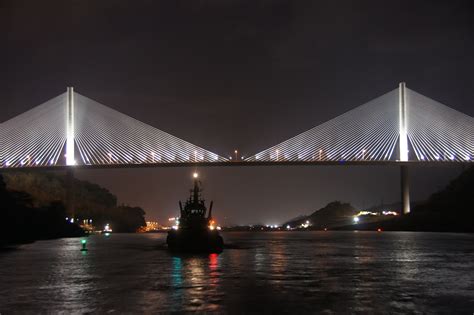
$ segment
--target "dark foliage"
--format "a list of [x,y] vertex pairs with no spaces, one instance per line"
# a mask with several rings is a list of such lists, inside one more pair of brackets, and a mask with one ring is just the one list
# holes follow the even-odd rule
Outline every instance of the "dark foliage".
[[468,217],[472,219],[474,214],[474,166],[465,171],[458,177],[449,183],[446,188],[433,194],[426,203],[420,205],[414,209],[414,213],[432,212],[436,212],[447,215],[453,214],[460,216]]
[[[66,195],[66,179],[64,174],[51,172],[19,172],[6,172],[0,182],[0,208],[3,224],[7,226],[2,230],[0,243],[13,243],[30,241],[40,239],[79,235],[81,231],[77,225],[69,223],[64,219],[68,216],[64,207]],[[102,229],[106,223],[116,232],[134,232],[142,226],[146,225],[144,217],[145,211],[139,207],[117,206],[117,198],[107,190],[95,184],[76,179],[74,179],[74,195],[75,215],[76,219],[92,219],[93,223],[98,229]]]
[[2,176],[0,174],[0,214],[2,218],[2,227],[0,230],[0,247],[16,244],[30,242],[39,239],[48,239],[52,238],[83,235],[83,230],[76,225],[65,221],[65,208],[62,203],[56,201],[41,207],[36,207],[32,206],[33,200],[31,196],[24,192],[11,192],[7,190]]
[[[427,201],[414,206],[410,214],[398,217],[384,222],[364,224],[359,224],[356,229],[365,230],[375,230],[379,228],[386,230],[425,231],[458,232],[474,232],[474,166],[463,172],[461,175],[449,183],[446,188],[433,194]],[[354,229],[354,226],[347,226],[346,229]]]

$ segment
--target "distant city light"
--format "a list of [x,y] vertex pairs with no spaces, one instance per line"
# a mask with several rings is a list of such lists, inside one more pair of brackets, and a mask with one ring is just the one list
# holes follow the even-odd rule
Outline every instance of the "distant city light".
[[355,216],[353,219],[354,222],[357,223],[360,221],[359,217]]
[[300,226],[302,228],[308,228],[311,224],[307,219],[304,224],[303,222]]
[[193,173],[193,178],[198,178],[198,173],[196,172]]
[[112,232],[112,229],[111,229],[109,224],[107,223],[104,227],[104,232]]

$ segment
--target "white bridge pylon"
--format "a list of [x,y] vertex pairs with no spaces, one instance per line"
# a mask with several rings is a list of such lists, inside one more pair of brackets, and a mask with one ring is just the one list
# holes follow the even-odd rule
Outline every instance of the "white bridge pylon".
[[401,162],[474,162],[474,118],[453,109],[405,87],[405,83],[401,83],[398,88],[324,123],[272,147],[247,158],[247,162],[319,162],[365,162],[382,162],[386,161]]
[[66,92],[5,122],[0,125],[0,164],[2,168],[41,167],[83,165],[138,164],[188,163],[211,162],[225,162],[227,159],[144,123],[101,104],[73,91],[73,88],[68,88]]

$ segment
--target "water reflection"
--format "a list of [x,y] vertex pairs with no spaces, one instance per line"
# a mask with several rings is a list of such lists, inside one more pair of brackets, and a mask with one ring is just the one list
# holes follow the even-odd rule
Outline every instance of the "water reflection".
[[208,255],[172,257],[172,270],[171,275],[173,311],[183,310],[190,311],[215,311],[219,309],[222,295],[220,284],[221,273],[218,253]]
[[272,250],[269,252],[270,264],[270,268],[273,274],[280,275],[284,275],[286,271],[286,267],[288,263],[289,255],[291,255],[287,250],[287,245],[282,242],[275,242],[270,245]]
[[91,260],[87,252],[80,250],[81,246],[80,239],[63,239],[53,245],[45,243],[49,256],[46,261],[36,262],[46,268],[38,271],[43,274],[48,276],[38,289],[47,292],[52,292],[50,302],[55,304],[58,309],[85,312],[90,312],[94,310],[93,307],[97,302],[95,299],[94,274],[95,270],[91,267]]
[[172,257],[171,281],[172,287],[171,297],[172,303],[172,311],[176,312],[180,310],[183,302],[183,288],[182,263],[182,259],[179,257]]
[[266,263],[265,261],[267,256],[265,252],[266,252],[265,248],[263,247],[258,247],[255,249],[254,260],[254,268],[256,272],[256,273],[263,272],[265,271]]
[[209,254],[209,271],[210,285],[212,289],[216,290],[219,283],[220,274],[219,267],[219,255],[215,253],[211,253],[213,254]]
[[172,284],[173,288],[177,288],[175,289],[181,288],[183,282],[182,275],[182,259],[179,257],[172,257],[172,271],[171,275],[172,279]]
[[474,281],[474,235],[461,235],[410,233],[292,232],[288,233],[228,233],[226,241],[240,244],[242,249],[226,249],[221,255],[173,256],[164,250],[158,250],[156,244],[164,241],[164,235],[113,235],[109,238],[89,237],[89,251],[85,256],[80,252],[80,239],[68,239],[40,242],[24,246],[21,250],[9,252],[0,257],[0,313],[158,313],[181,312],[285,313],[470,313],[474,308],[474,294],[472,288]]

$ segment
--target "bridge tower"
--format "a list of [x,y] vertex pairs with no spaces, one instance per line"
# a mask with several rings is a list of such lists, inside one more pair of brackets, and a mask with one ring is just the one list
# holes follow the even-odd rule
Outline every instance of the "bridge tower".
[[66,210],[69,217],[74,218],[75,216],[74,193],[74,174],[73,167],[75,164],[75,155],[74,151],[75,147],[74,138],[75,134],[74,117],[74,92],[73,87],[67,87],[67,91],[66,130],[66,164],[68,167],[66,171]]
[[399,85],[399,152],[399,161],[402,163],[401,168],[401,190],[402,212],[404,214],[408,214],[410,211],[409,178],[408,177],[408,166],[404,163],[408,161],[408,147],[407,124],[407,119],[405,82],[401,82]]
[[74,148],[75,150],[74,137],[75,130],[74,127],[74,94],[73,87],[67,87],[67,100],[66,135],[66,165],[71,166],[75,164],[75,159]]

